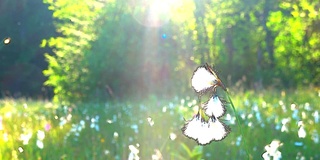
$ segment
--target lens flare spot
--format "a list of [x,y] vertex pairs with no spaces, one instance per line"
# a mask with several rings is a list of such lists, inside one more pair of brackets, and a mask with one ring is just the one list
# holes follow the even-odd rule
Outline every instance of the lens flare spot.
[[171,16],[171,10],[170,1],[157,0],[153,0],[151,1],[132,1],[133,12],[132,15],[135,19],[138,22],[142,25],[149,27],[159,27],[167,23],[169,20]]

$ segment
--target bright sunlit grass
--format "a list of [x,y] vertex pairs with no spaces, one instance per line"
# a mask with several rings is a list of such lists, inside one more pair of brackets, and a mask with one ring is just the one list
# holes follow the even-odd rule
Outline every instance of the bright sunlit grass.
[[[262,155],[269,157],[281,155],[282,159],[318,159],[320,155],[318,151],[319,141],[319,91],[314,90],[274,91],[255,92],[251,91],[236,94],[231,92],[232,99],[240,118],[243,135],[239,131],[231,108],[227,106],[225,116],[221,121],[229,125],[232,131],[223,141],[212,143],[206,146],[198,146],[196,142],[184,137],[180,129],[184,122],[184,117],[193,117],[193,109],[197,104],[195,99],[188,97],[166,100],[154,99],[139,103],[118,103],[110,102],[102,104],[92,103],[83,104],[79,106],[61,106],[44,101],[36,101],[21,99],[16,100],[10,99],[0,99],[0,159],[126,159],[130,157],[144,159],[188,159],[192,158],[197,159],[243,159],[247,158],[243,142],[244,141],[250,155],[253,159],[261,159]],[[303,128],[304,134],[300,133]]]

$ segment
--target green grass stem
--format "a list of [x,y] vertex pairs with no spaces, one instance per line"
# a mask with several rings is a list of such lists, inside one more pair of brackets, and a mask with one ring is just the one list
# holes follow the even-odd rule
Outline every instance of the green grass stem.
[[250,154],[249,154],[246,142],[246,138],[245,140],[243,132],[241,125],[238,113],[237,113],[231,98],[230,97],[229,93],[227,91],[227,94],[228,100],[231,106],[236,118],[238,129],[239,127],[240,134],[241,134],[244,147],[246,154],[248,159],[250,159]]

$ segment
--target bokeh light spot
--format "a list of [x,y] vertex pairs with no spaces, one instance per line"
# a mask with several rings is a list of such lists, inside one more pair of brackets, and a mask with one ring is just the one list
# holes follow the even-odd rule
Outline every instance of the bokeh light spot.
[[162,39],[166,39],[167,37],[167,35],[166,34],[162,34],[161,38],[162,36]]
[[11,42],[11,38],[9,37],[8,37],[4,39],[3,42],[6,46],[7,45]]

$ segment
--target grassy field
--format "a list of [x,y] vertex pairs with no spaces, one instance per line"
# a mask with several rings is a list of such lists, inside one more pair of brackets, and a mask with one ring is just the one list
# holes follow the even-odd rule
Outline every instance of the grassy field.
[[227,113],[222,120],[229,125],[232,131],[223,141],[213,142],[206,146],[198,146],[194,141],[182,136],[181,129],[185,120],[191,118],[198,103],[196,97],[172,97],[172,99],[162,100],[153,97],[147,101],[139,103],[117,102],[109,102],[101,104],[92,103],[77,105],[63,106],[46,101],[36,101],[25,99],[12,99],[8,98],[0,100],[0,159],[43,159],[47,160],[65,159],[94,160],[115,159],[122,160],[130,158],[151,159],[178,160],[203,159],[247,159],[246,151],[254,159],[261,159],[261,155],[265,152],[265,146],[276,140],[280,141],[278,150],[281,154],[283,159],[320,159],[319,146],[319,134],[320,130],[319,121],[320,99],[320,91],[315,89],[286,91],[265,91],[257,93],[253,91],[248,91],[241,93],[230,93],[240,119],[243,134],[241,135],[238,125],[231,107],[227,104]]

